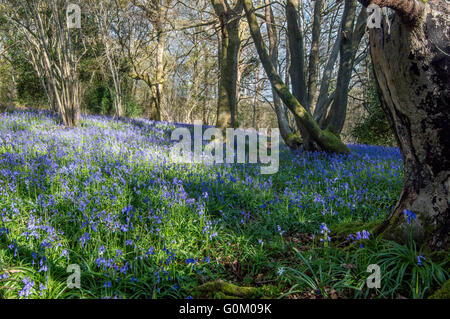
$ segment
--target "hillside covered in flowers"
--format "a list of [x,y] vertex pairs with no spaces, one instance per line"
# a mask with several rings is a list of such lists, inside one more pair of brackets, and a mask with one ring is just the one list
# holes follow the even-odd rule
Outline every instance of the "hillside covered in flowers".
[[[184,164],[171,162],[168,155],[171,144],[170,134],[178,125],[145,120],[115,119],[99,116],[85,116],[78,127],[66,130],[52,114],[41,111],[17,111],[0,114],[0,298],[195,298],[205,293],[200,287],[221,280],[240,286],[252,287],[255,296],[298,298],[374,297],[372,292],[364,286],[367,266],[375,257],[393,284],[384,286],[378,296],[425,295],[424,287],[444,282],[447,273],[413,248],[373,239],[369,228],[386,217],[398,200],[403,176],[401,155],[397,148],[351,145],[351,155],[330,155],[318,152],[294,152],[282,146],[280,152],[280,171],[272,175],[260,175],[259,164]],[[418,276],[417,289],[395,286],[396,273],[390,278],[388,258],[383,265],[383,256],[408,256],[405,271],[410,276],[419,275],[423,265],[434,266],[437,276],[429,282]],[[68,265],[79,265],[81,272],[80,289],[67,286]]]

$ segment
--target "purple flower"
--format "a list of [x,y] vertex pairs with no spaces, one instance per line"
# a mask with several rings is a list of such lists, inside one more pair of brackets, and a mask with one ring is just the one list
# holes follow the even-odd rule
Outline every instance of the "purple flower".
[[321,243],[322,242],[330,241],[332,239],[329,236],[330,231],[325,223],[322,223],[320,227],[320,233],[323,234],[323,238],[320,239]]
[[0,274],[0,280],[5,279],[6,279],[10,276],[9,275],[8,273],[3,273],[5,274]]
[[416,220],[416,214],[411,211],[410,211],[406,209],[403,212],[407,219],[408,226],[410,224],[412,220]]
[[27,277],[26,277],[21,281],[25,284],[23,289],[20,291],[19,292],[19,296],[22,297],[27,297],[31,295],[32,293],[32,289],[34,285],[34,281],[31,280]]
[[68,260],[69,260],[68,253],[67,249],[63,249],[60,256],[61,257],[65,256],[67,259]]
[[424,256],[420,255],[418,257],[417,255],[418,265],[420,266],[424,265],[422,264],[422,260],[426,260],[426,258]]
[[81,242],[82,246],[83,248],[87,242],[88,242],[90,238],[90,234],[87,232],[86,232],[79,238],[79,242]]

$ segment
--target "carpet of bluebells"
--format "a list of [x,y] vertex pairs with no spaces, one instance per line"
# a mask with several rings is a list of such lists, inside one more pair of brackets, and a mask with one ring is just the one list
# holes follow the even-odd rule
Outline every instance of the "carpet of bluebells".
[[[188,125],[127,119],[117,120],[100,116],[85,116],[76,129],[65,129],[54,116],[44,111],[16,111],[0,115],[0,298],[190,298],[190,289],[210,280],[222,279],[242,285],[270,284],[279,296],[293,285],[282,279],[287,268],[294,269],[302,263],[291,254],[294,248],[301,249],[302,245],[326,245],[333,236],[333,229],[341,224],[352,222],[368,223],[383,219],[392,209],[399,195],[403,176],[401,156],[398,148],[351,145],[352,155],[330,155],[323,153],[295,153],[281,146],[279,172],[272,175],[260,175],[260,164],[186,164],[170,162],[171,133],[175,127]],[[67,279],[73,273],[67,271],[68,265],[79,265],[81,273],[80,288],[68,286]],[[356,244],[371,237],[365,231],[347,235]]]

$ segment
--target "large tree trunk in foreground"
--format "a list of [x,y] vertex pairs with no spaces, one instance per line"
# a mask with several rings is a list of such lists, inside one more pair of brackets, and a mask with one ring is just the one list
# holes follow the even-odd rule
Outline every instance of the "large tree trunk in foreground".
[[299,102],[289,90],[274,67],[269,56],[258,25],[253,5],[251,0],[243,0],[246,14],[251,34],[260,59],[272,86],[286,106],[293,114],[296,120],[297,125],[303,130],[308,133],[308,139],[304,141],[306,149],[313,150],[319,150],[338,153],[349,153],[348,147],[335,135],[327,130],[321,130],[310,114]]
[[[407,0],[402,1],[372,0],[371,3],[388,6],[396,11],[389,31],[384,19],[381,29],[370,29],[370,45],[376,80],[382,95],[382,105],[390,120],[403,156],[405,177],[402,194],[393,212],[377,231],[387,237],[397,240],[406,240],[410,227],[414,240],[419,244],[423,244],[432,249],[447,249],[449,242],[450,220],[450,124],[450,87],[449,83],[450,61],[450,14],[449,5],[443,0],[428,0],[427,5],[420,1]],[[410,226],[404,212],[405,209],[417,215],[416,219],[409,218]],[[366,7],[370,2],[359,0]]]

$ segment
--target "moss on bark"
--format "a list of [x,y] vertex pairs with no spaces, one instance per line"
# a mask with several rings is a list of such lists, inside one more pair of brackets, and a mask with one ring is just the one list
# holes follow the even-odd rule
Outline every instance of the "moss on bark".
[[204,298],[227,299],[237,299],[241,298],[248,299],[262,298],[264,295],[264,288],[248,287],[241,287],[221,280],[214,281],[208,282],[193,289],[191,291],[192,296],[196,298]]
[[450,280],[447,280],[442,287],[431,295],[428,299],[450,299]]

